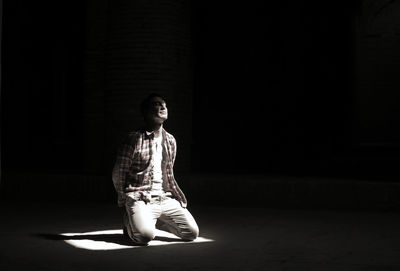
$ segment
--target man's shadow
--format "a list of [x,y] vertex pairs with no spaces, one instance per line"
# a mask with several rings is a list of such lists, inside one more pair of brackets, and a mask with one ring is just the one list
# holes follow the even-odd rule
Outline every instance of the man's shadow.
[[[37,233],[39,234],[34,234],[34,236],[45,239],[50,240],[58,241],[59,240],[82,240],[86,239],[88,240],[108,242],[126,246],[138,246],[132,242],[130,239],[122,234],[94,234],[86,235],[82,234],[70,235],[55,234],[41,233]],[[179,238],[174,238],[162,236],[157,236],[153,239],[156,240],[166,242],[186,242]]]

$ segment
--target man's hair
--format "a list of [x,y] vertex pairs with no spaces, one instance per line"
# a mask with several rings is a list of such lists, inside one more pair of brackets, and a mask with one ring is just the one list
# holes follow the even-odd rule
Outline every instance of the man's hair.
[[157,93],[151,93],[141,102],[140,106],[140,110],[143,117],[145,117],[151,105],[150,103],[153,98],[157,97],[163,99],[165,101],[166,101],[164,97],[161,95]]

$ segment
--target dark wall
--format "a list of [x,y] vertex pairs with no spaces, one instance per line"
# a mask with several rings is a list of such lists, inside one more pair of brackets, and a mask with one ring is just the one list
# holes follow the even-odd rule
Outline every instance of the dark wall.
[[114,161],[118,145],[128,132],[139,128],[142,124],[139,108],[140,101],[150,92],[158,92],[167,98],[170,118],[164,127],[174,134],[180,146],[176,169],[183,171],[190,170],[190,161],[192,109],[193,68],[190,32],[190,22],[191,10],[190,1],[107,1],[47,1],[34,3],[28,0],[5,1],[3,47],[4,79],[2,89],[2,146],[4,170],[14,172],[46,172],[109,175]]
[[190,156],[192,136],[192,126],[193,59],[190,27],[191,7],[189,1],[164,0],[160,1],[135,1],[129,0],[107,1],[88,1],[87,29],[88,27],[86,59],[87,63],[86,76],[85,114],[85,168],[92,172],[103,172],[105,168],[110,173],[118,145],[128,132],[139,128],[142,124],[142,118],[139,111],[139,105],[142,99],[151,92],[156,92],[166,97],[167,105],[169,109],[169,117],[164,127],[175,136],[179,146],[179,152],[176,162],[177,170],[184,171],[190,170]]
[[[202,143],[205,137],[210,141],[204,144],[218,148],[223,140],[222,152],[224,156],[217,155],[211,165],[217,169],[222,167],[228,170],[266,170],[302,168],[311,160],[319,160],[330,154],[335,144],[349,143],[341,137],[348,127],[347,121],[352,112],[353,101],[350,78],[353,72],[351,21],[354,12],[353,7],[341,3],[325,4],[308,1],[281,1],[274,3],[256,1],[245,5],[241,3],[226,5],[205,3],[199,4],[196,14],[198,18],[196,36],[197,60],[197,113],[195,121],[199,127],[197,131],[199,150],[204,150]],[[209,130],[222,133],[217,140],[212,136],[206,136]],[[200,167],[208,166],[204,163]]]
[[195,16],[196,75],[194,129],[195,133],[195,168],[200,171],[207,170],[237,172],[280,172],[292,174],[314,174],[363,176],[395,174],[400,152],[399,148],[400,130],[396,123],[400,116],[398,109],[398,89],[400,81],[396,75],[400,71],[398,52],[399,34],[397,30],[399,9],[397,4],[391,1],[281,1],[274,3],[259,1],[226,4],[207,1],[196,3]]
[[254,1],[242,3],[215,1],[43,1],[39,3],[20,0],[4,1],[2,48],[2,164],[5,171],[72,172],[87,174],[108,174],[118,143],[125,132],[137,127],[140,122],[137,105],[147,92],[158,90],[169,98],[171,118],[165,127],[177,137],[179,146],[178,169],[208,172],[277,172],[295,174],[331,174],[338,173],[360,175],[379,174],[393,175],[399,159],[398,97],[400,60],[398,46],[399,5],[394,1],[280,1],[273,3]]
[[83,76],[84,68],[83,63],[85,48],[85,2],[79,1],[42,1],[36,2],[28,1],[3,1],[2,58],[2,78],[1,101],[2,161],[4,170],[43,171],[76,171],[80,169],[82,164],[82,138],[83,124],[82,120],[83,96]]

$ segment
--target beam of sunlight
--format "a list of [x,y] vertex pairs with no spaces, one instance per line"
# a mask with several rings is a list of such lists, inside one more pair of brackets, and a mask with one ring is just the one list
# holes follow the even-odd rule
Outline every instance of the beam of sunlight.
[[[128,249],[137,248],[143,246],[137,246],[130,244],[130,240],[123,236],[122,230],[110,230],[96,231],[80,233],[62,233],[61,236],[66,237],[64,241],[68,244],[78,248],[90,250],[111,250]],[[215,240],[202,237],[198,237],[195,241],[187,242],[181,240],[176,236],[168,232],[163,231],[156,229],[156,236],[155,240],[150,241],[148,246],[159,246],[177,244],[191,244],[196,243],[211,242]]]

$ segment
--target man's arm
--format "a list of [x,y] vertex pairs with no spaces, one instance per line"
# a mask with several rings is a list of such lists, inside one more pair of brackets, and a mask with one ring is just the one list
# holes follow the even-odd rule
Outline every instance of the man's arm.
[[112,176],[114,186],[118,195],[118,206],[122,207],[125,201],[126,195],[125,196],[126,179],[127,175],[132,164],[133,156],[135,148],[130,135],[124,142],[118,150],[116,162],[113,169]]
[[174,165],[176,156],[177,148],[177,146],[176,141],[174,137],[173,136],[171,142],[172,158],[172,166]]

